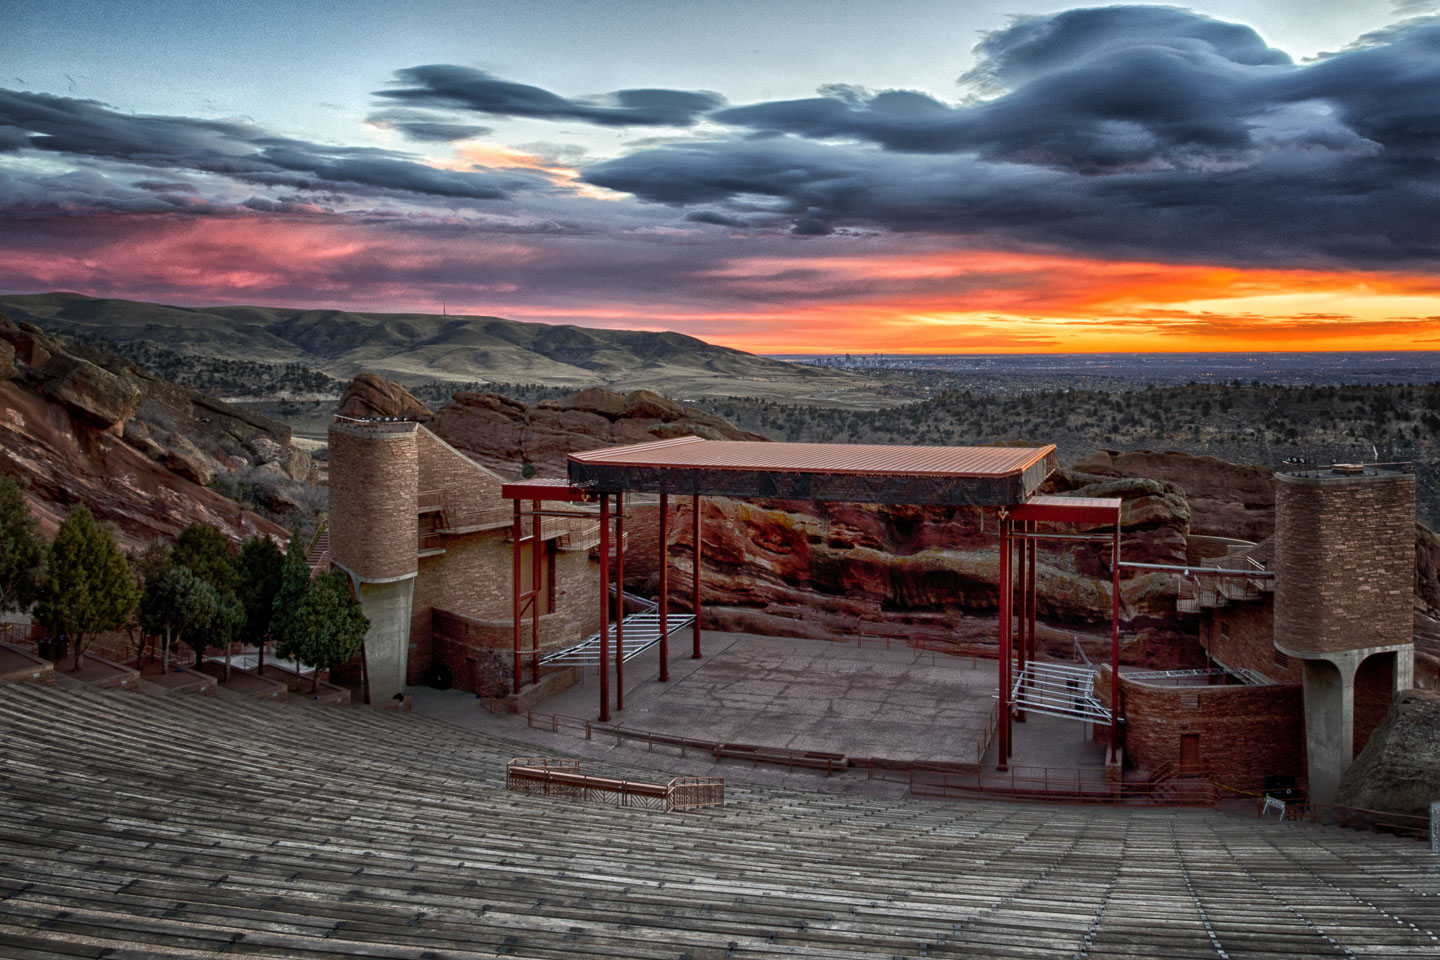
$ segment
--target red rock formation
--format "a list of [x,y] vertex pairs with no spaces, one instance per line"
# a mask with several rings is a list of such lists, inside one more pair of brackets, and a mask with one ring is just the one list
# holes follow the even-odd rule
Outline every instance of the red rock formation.
[[286,539],[287,531],[252,513],[241,511],[234,502],[153,461],[121,439],[64,406],[22,388],[14,381],[0,382],[0,469],[17,477],[41,523],[42,532],[51,537],[68,510],[77,503],[85,503],[98,518],[113,525],[123,548],[136,548],[156,538],[172,539],[191,522],[211,523],[238,539],[262,533]]
[[101,521],[111,522],[123,546],[136,547],[156,538],[172,538],[192,522],[211,523],[238,539],[261,533],[288,539],[288,532],[202,485],[215,478],[222,456],[228,456],[236,469],[253,468],[241,442],[265,435],[291,468],[308,467],[309,456],[288,445],[289,429],[159,379],[103,351],[49,335],[30,324],[12,324],[0,315],[0,441],[0,469],[16,477],[49,536],[73,505],[84,502]]
[[571,452],[686,435],[697,435],[708,439],[763,440],[767,438],[738,429],[726,420],[641,389],[626,395],[598,388],[584,390],[560,400],[530,406],[497,394],[456,393],[452,403],[437,410],[432,429],[449,443],[503,476],[520,476],[527,463],[542,476],[564,476],[566,456]]
[[1077,459],[1072,470],[1076,473],[1110,477],[1144,477],[1175,484],[1189,506],[1191,517],[1191,532],[1198,535],[1230,537],[1258,542],[1272,535],[1274,530],[1273,467],[1231,463],[1208,456],[1197,456],[1176,452],[1127,451],[1121,452],[1102,450]]
[[371,373],[361,373],[351,381],[342,397],[338,410],[341,415],[360,418],[387,417],[398,417],[427,423],[434,417],[428,407],[400,384]]

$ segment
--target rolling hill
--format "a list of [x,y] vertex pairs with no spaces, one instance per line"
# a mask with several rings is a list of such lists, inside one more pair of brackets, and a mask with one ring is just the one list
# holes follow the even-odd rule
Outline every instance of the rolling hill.
[[301,363],[343,380],[367,370],[410,384],[438,380],[535,383],[557,386],[623,385],[627,390],[644,387],[669,395],[757,394],[787,396],[856,385],[860,377],[764,358],[677,333],[598,329],[513,321],[497,317],[446,316],[240,306],[189,308],[57,292],[37,295],[0,295],[0,309],[14,321],[28,321],[53,332],[119,342],[148,343],[190,355],[280,363]]

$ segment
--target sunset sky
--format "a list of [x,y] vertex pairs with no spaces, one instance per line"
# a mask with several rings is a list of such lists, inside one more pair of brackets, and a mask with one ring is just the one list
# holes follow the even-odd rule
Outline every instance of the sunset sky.
[[196,306],[240,303],[378,311],[469,313],[557,323],[679,331],[755,352],[1007,352],[1440,349],[1440,0],[1218,0],[1190,6],[1071,7],[1034,0],[705,2],[670,0],[276,2],[0,0],[0,293],[67,291]]

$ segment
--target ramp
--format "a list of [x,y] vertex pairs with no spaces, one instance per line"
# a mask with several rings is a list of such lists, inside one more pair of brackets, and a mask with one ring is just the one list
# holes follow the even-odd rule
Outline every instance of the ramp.
[[[658,644],[661,638],[659,613],[647,611],[626,616],[623,621],[624,649],[623,662],[627,662]],[[598,631],[581,643],[543,655],[541,665],[574,666],[598,666],[600,662],[600,643],[601,635]],[[671,635],[692,625],[695,619],[692,614],[672,614],[667,617],[667,633]],[[616,624],[609,626],[609,641],[613,648],[617,632]]]
[[1031,713],[1103,724],[1110,724],[1112,719],[1108,708],[1094,696],[1095,669],[1083,666],[1053,663],[1029,662],[1016,678],[1012,692],[1012,701],[1016,708]]

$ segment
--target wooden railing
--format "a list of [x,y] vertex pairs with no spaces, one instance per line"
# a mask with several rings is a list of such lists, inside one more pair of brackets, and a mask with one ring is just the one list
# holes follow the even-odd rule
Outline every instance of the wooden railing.
[[514,758],[506,765],[506,790],[562,797],[670,812],[724,804],[724,780],[719,778],[677,777],[664,784],[594,776],[581,773],[578,760],[550,758]]

